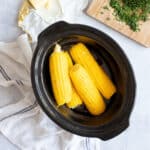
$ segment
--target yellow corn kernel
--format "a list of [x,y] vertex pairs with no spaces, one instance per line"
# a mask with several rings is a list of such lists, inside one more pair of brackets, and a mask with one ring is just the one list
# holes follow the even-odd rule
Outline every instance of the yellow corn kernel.
[[70,69],[73,65],[72,59],[71,58],[68,52],[66,51],[65,50],[65,54],[68,60],[69,67]]
[[[72,98],[70,102],[68,103],[67,104],[68,107],[71,108],[75,108],[80,105],[82,104],[82,100],[81,99],[75,90],[72,84]],[[72,59],[71,58],[68,52],[66,50],[65,54],[68,60],[69,67],[70,69],[73,65]]]
[[82,100],[81,99],[73,87],[72,88],[72,92],[73,90],[72,97],[72,98],[70,102],[68,103],[67,104],[68,107],[71,108],[75,108],[80,105],[82,104]]
[[69,75],[69,68],[68,61],[65,55],[65,54],[61,49],[60,45],[56,44],[54,51],[49,58],[49,65],[51,80],[53,90],[54,94],[54,96],[58,105],[59,106],[64,104],[70,101],[71,101],[72,97],[72,88],[71,81]]
[[99,92],[92,80],[88,73],[80,64],[77,64],[73,66],[70,71],[70,76],[74,86],[77,92],[82,99],[89,112],[93,115],[98,115],[104,112],[106,107],[102,97]]
[[71,48],[70,52],[72,57],[75,62],[82,65],[87,71],[91,77],[95,84],[98,89],[101,93],[106,99],[110,99],[112,95],[116,92],[116,88],[115,86],[103,69],[96,61],[90,52],[84,44],[80,43],[78,43]]

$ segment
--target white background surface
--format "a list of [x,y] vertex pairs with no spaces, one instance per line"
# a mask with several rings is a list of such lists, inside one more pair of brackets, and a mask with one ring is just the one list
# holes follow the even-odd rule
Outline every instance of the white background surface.
[[[111,150],[109,149],[112,145],[112,149],[118,150],[122,150],[118,145],[118,143],[122,143],[125,150],[150,150],[150,141],[149,143],[150,135],[150,80],[150,48],[145,48],[142,46],[123,36],[102,24],[83,14],[76,22],[90,25],[103,31],[108,34],[116,40],[124,50],[130,61],[132,65],[133,69],[135,73],[137,84],[137,92],[135,106],[132,113],[130,121],[130,127],[123,133],[117,137],[107,142],[104,142],[103,145],[102,150]],[[16,23],[17,18],[18,10],[21,4],[22,0],[0,0],[0,41],[12,41],[16,39],[22,32],[17,26],[17,21]],[[0,135],[0,150],[16,150],[17,148],[7,141],[7,139]]]

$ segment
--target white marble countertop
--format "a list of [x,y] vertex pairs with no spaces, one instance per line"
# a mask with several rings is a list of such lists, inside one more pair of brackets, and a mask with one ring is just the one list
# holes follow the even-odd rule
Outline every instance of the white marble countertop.
[[[106,33],[115,39],[120,45],[123,48],[131,63],[136,77],[137,87],[137,92],[135,106],[131,116],[130,123],[130,127],[122,134],[121,134],[119,138],[112,140],[111,139],[105,147],[100,149],[104,150],[108,150],[110,146],[111,145],[115,145],[116,149],[116,150],[120,150],[120,148],[116,146],[118,142],[122,142],[126,146],[126,143],[130,143],[130,146],[128,150],[135,150],[133,149],[139,150],[143,149],[144,150],[149,150],[150,148],[150,141],[149,143],[150,135],[150,108],[149,110],[150,104],[150,48],[146,48],[136,43],[122,35],[116,32],[102,24],[91,18],[85,15],[78,19],[78,23],[81,23],[89,25],[99,29]],[[17,26],[17,21],[16,23],[17,18],[18,10],[22,2],[22,0],[0,0],[0,41],[4,41],[6,42],[15,40],[22,32]],[[0,134],[0,150],[17,150],[17,146],[13,145],[4,137]],[[127,150],[125,146],[124,145],[125,149],[123,150]]]

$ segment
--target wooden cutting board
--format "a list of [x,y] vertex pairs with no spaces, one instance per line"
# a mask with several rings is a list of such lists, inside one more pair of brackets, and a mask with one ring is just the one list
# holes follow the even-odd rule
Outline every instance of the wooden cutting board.
[[[113,10],[109,5],[109,0],[93,0],[87,9],[86,12],[88,15],[96,19],[110,27],[125,35],[130,38],[143,45],[146,47],[150,47],[150,20],[147,21],[143,23],[144,22],[140,22],[140,31],[136,32],[134,32],[124,23],[116,20],[116,19],[113,14]],[[108,9],[106,7],[107,5]]]

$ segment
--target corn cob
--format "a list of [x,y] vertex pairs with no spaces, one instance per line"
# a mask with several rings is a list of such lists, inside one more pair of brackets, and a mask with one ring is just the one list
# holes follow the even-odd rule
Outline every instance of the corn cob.
[[98,65],[98,64],[85,45],[81,43],[78,43],[71,48],[70,52],[72,57],[75,62],[81,64],[87,71],[91,77],[95,84],[98,89],[101,93],[106,99],[110,99],[112,95],[116,92],[116,88],[112,81],[110,79],[104,71],[102,67]]
[[69,75],[69,68],[68,61],[65,54],[61,49],[60,45],[56,44],[54,51],[49,58],[49,63],[51,79],[52,86],[54,94],[54,96],[58,105],[59,106],[64,104],[70,101],[71,101],[72,97],[72,88],[71,81]]
[[[68,107],[70,108],[74,108],[82,104],[82,100],[81,99],[75,90],[72,84],[72,98],[70,102],[68,103],[67,104]],[[70,69],[73,65],[73,63],[71,58],[68,52],[65,52],[65,54],[68,60],[69,67]]]
[[104,112],[104,111],[106,107],[102,97],[99,92],[92,80],[88,73],[87,72],[80,64],[76,64],[70,69],[70,73],[71,79],[76,90],[82,99],[89,112],[93,115],[98,115]]
[[72,98],[70,102],[68,103],[67,104],[68,107],[74,109],[72,108],[76,108],[76,107],[82,104],[82,101],[80,97],[77,93],[73,87],[72,89],[73,93],[72,94]]
[[73,64],[72,60],[68,52],[66,51],[65,50],[65,54],[67,58],[69,66],[69,69],[72,68]]

